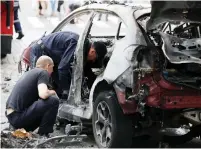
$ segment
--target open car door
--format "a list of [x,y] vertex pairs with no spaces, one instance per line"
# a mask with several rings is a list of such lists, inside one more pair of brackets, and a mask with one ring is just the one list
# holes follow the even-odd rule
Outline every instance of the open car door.
[[74,56],[74,59],[72,73],[71,84],[69,93],[68,98],[68,103],[72,105],[79,105],[81,102],[81,90],[83,75],[83,64],[84,46],[85,40],[87,37],[89,33],[90,29],[91,28],[93,19],[95,15],[95,14],[94,10],[89,16],[87,23],[82,33],[79,38],[78,42]]

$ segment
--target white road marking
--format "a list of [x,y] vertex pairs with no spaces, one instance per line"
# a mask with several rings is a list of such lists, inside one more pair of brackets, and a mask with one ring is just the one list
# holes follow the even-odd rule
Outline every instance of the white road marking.
[[84,23],[76,23],[75,26],[79,28],[84,28],[86,24]]
[[61,21],[59,21],[59,18],[49,18],[49,22],[50,21],[52,25],[56,27]]
[[46,26],[37,18],[39,17],[28,17],[28,20],[31,25],[35,28],[43,28]]

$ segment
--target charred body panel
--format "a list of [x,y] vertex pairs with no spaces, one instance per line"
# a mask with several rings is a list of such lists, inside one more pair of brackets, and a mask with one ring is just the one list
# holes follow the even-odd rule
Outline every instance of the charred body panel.
[[153,78],[149,76],[145,77],[142,81],[141,83],[143,84],[145,83],[149,88],[149,94],[146,99],[147,106],[148,105],[152,107],[159,107],[163,109],[188,108],[197,108],[201,107],[201,94],[199,90],[196,90],[179,86],[174,84],[167,81],[158,73],[157,75],[157,73],[152,76],[154,76]]
[[160,32],[159,34],[160,34],[164,42],[164,45],[163,50],[164,54],[168,59],[171,63],[175,63],[179,64],[184,63],[194,63],[201,64],[201,38],[188,39],[180,38]]
[[[151,18],[148,23],[147,25],[147,29],[149,30],[154,28],[160,24],[171,21],[181,21],[190,23],[194,22],[201,23],[201,17],[200,19],[201,9],[201,2],[199,1],[153,1],[155,0],[151,1],[152,8],[151,13]],[[196,14],[198,15],[195,15]]]
[[[122,13],[124,12],[119,13],[120,16],[127,26],[126,31],[126,35],[123,39],[119,40],[116,40],[116,41],[113,47],[115,49],[114,50],[110,59],[104,72],[104,79],[110,84],[112,83],[130,67],[131,63],[131,57],[134,50],[140,45],[147,45],[142,33],[138,26],[134,13],[134,8],[131,12],[131,9],[129,14],[129,11]],[[141,14],[140,12],[135,16],[138,17],[142,15],[142,11],[140,10],[135,10],[136,12],[141,11]],[[115,68],[119,67],[117,66],[122,66],[118,68],[120,69],[113,69]],[[145,11],[149,11],[149,9]],[[113,73],[110,72],[112,71]],[[134,14],[134,18],[133,16]]]

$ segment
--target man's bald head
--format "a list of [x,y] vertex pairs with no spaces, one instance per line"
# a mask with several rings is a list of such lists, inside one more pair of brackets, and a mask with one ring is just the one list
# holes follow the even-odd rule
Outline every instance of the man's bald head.
[[48,56],[43,55],[45,56],[40,56],[37,61],[36,63],[36,67],[39,68],[44,68],[48,65],[54,65],[54,63],[52,59]]

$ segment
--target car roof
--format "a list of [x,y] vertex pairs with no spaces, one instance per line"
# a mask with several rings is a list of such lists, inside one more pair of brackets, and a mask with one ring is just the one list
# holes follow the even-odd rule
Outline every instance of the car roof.
[[147,6],[148,5],[144,6],[135,5],[137,6],[131,6],[120,4],[98,4],[96,3],[87,5],[77,8],[74,12],[84,10],[106,10],[111,11],[115,13],[121,17],[122,19],[126,16],[130,16],[130,14],[133,14],[134,11],[134,17],[135,15],[138,19],[138,17],[145,12],[150,13],[151,11],[151,7]]
[[[94,11],[92,10],[99,11],[97,10],[104,11],[110,11],[118,15],[122,20],[127,27],[126,28],[126,34],[128,38],[130,35],[130,39],[136,38],[136,32],[138,32],[137,28],[136,30],[136,25],[137,25],[135,20],[139,17],[143,15],[144,14],[149,13],[151,12],[151,8],[148,7],[132,6],[117,4],[89,4],[91,5],[86,5],[78,8],[69,14],[62,22],[66,22],[64,21],[75,14],[80,13],[87,11]],[[59,26],[62,26],[62,23],[59,24],[61,25],[57,26],[52,32],[53,32],[56,30],[58,30]]]

